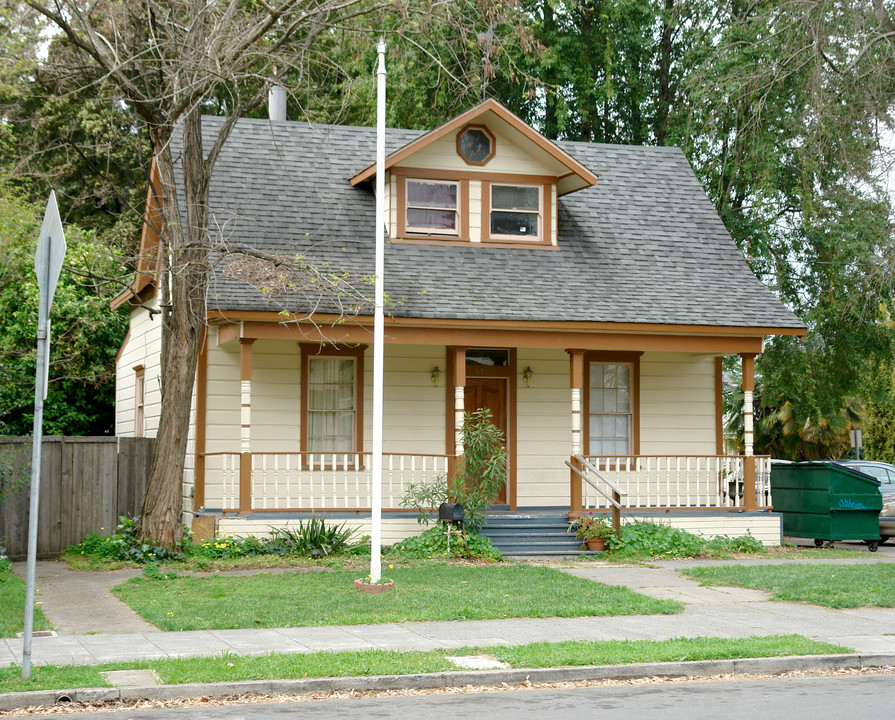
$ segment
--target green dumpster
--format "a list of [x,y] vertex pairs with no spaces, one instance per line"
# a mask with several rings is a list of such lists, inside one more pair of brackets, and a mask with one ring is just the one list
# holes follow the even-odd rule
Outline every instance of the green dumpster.
[[867,543],[871,551],[876,551],[879,541],[879,514],[882,508],[882,500],[879,488],[880,483],[869,475],[831,461],[823,462],[771,463],[771,485],[774,511],[782,514],[783,535],[813,538],[817,546],[838,540],[861,540]]

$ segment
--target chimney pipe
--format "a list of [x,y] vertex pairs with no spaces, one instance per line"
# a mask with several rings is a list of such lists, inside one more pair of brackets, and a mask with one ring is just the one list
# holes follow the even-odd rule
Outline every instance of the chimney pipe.
[[274,122],[286,120],[286,89],[280,85],[274,85],[269,89],[268,98],[269,119]]

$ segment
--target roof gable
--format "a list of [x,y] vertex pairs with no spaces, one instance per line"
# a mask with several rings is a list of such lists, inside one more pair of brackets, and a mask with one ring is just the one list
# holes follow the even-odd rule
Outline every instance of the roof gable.
[[[418,137],[386,157],[385,170],[397,165],[426,165],[426,159],[432,146],[447,138],[452,138],[460,130],[471,124],[487,127],[498,139],[498,149],[502,140],[519,148],[536,163],[558,177],[557,192],[562,195],[596,184],[597,176],[589,169],[557,145],[532,128],[495,100],[488,99],[446,123]],[[353,186],[372,179],[376,171],[375,161],[349,180]],[[422,156],[423,162],[412,159],[418,155]]]

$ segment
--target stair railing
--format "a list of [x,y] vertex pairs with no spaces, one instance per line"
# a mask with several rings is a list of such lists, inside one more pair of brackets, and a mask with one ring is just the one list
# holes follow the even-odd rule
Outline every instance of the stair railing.
[[[583,512],[583,508],[581,488],[581,480],[585,481],[596,491],[605,497],[611,504],[612,525],[617,537],[620,537],[621,519],[621,496],[628,495],[626,491],[616,485],[582,455],[576,454],[571,457],[571,461],[564,463],[572,470],[570,519],[574,516],[580,516]],[[591,479],[589,473],[593,474],[596,478],[607,486],[612,493],[607,492]]]

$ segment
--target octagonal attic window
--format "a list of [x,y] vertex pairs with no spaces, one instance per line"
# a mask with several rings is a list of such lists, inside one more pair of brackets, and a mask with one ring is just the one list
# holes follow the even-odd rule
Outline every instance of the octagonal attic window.
[[495,138],[485,126],[470,125],[463,129],[457,136],[457,152],[469,165],[484,165],[495,155]]

